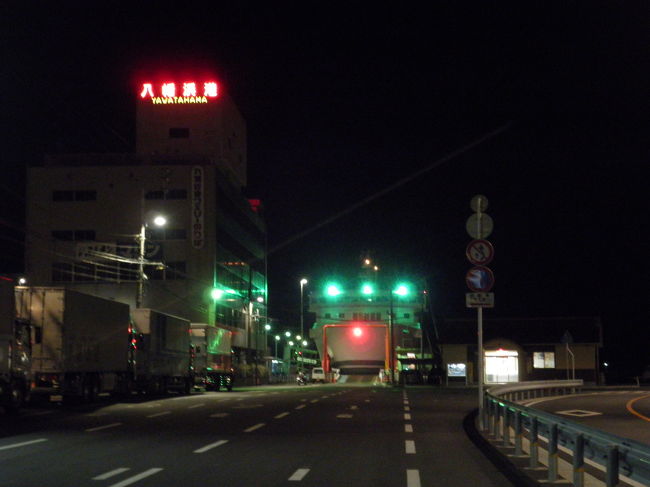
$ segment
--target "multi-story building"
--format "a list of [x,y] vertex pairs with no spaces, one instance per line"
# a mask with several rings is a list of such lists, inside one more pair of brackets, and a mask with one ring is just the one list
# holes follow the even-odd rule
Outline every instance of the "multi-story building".
[[387,280],[380,277],[376,266],[368,259],[364,259],[360,274],[352,278],[326,280],[312,287],[309,309],[317,318],[310,331],[310,337],[315,340],[324,368],[328,370],[335,368],[340,369],[342,374],[375,374],[382,370],[388,374],[392,370],[396,372],[410,368],[409,359],[422,356],[422,335],[420,322],[424,304],[424,294],[411,283]]
[[[132,154],[83,154],[47,156],[43,162],[28,168],[27,196],[26,271],[30,284],[63,286],[137,306],[152,308],[189,319],[192,323],[220,327],[231,332],[233,349],[242,362],[264,349],[263,318],[266,314],[265,226],[260,214],[260,201],[247,199],[242,195],[246,184],[246,125],[235,104],[209,80],[190,82],[185,79],[161,83],[143,83],[137,92],[136,152]],[[153,217],[163,215],[168,220],[164,227],[154,227]],[[144,249],[139,248],[144,233]],[[144,257],[141,271],[141,253]]]

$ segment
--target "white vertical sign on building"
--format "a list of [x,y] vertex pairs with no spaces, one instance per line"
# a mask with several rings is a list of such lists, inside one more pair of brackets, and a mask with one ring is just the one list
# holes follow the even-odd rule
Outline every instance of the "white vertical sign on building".
[[193,166],[191,176],[191,226],[192,244],[193,248],[199,249],[203,248],[205,236],[204,215],[204,172],[202,166]]

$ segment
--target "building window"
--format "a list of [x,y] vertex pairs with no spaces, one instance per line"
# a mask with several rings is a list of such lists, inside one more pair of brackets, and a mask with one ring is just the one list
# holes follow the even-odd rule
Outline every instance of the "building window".
[[338,315],[339,319],[344,319],[345,317],[345,313],[339,313]]
[[331,313],[325,313],[324,316],[325,319],[331,319]]
[[166,280],[172,280],[185,279],[186,275],[186,262],[182,261],[176,262],[168,262],[166,272],[165,274]]
[[169,138],[189,138],[189,128],[170,128],[169,131]]
[[187,199],[187,190],[180,188],[173,188],[166,190],[155,190],[147,191],[144,196],[146,200],[183,200]]
[[72,282],[72,265],[68,263],[53,263],[52,268],[52,282]]
[[538,369],[549,368],[555,368],[555,352],[533,352],[533,367]]
[[93,201],[97,199],[96,191],[88,190],[79,190],[75,191],[52,191],[52,201]]
[[54,230],[51,234],[55,240],[68,241],[94,241],[96,238],[94,230]]
[[404,316],[402,316],[406,319],[410,319],[411,316],[410,313],[404,313]]

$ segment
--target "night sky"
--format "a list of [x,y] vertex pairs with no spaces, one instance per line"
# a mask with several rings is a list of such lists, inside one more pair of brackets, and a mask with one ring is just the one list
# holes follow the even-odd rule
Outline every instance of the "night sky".
[[249,183],[246,195],[263,199],[269,231],[269,279],[271,316],[287,326],[298,326],[299,279],[356,271],[361,253],[369,250],[389,275],[411,275],[426,280],[437,314],[450,317],[473,316],[464,306],[467,234],[464,228],[473,194],[487,195],[495,229],[489,240],[495,245],[496,309],[485,312],[488,317],[601,316],[605,331],[605,358],[617,369],[634,375],[650,361],[648,294],[650,246],[648,177],[649,139],[650,8],[647,3],[548,2],[455,6],[358,5],[352,2],[268,3],[261,7],[235,7],[225,2],[140,2],[142,10],[128,9],[132,2],[57,3],[53,6],[2,8],[0,15],[0,152],[4,176],[0,181],[2,254],[0,272],[14,273],[22,270],[23,167],[51,152],[133,152],[136,73],[142,69],[211,69],[238,105],[248,125]]

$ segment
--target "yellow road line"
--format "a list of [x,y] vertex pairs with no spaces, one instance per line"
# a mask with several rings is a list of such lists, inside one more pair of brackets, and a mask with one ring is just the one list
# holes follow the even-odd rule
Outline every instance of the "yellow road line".
[[643,420],[650,422],[650,418],[640,413],[633,408],[633,404],[639,400],[649,398],[650,396],[650,395],[644,395],[646,396],[641,396],[633,399],[629,401],[626,405],[626,407],[629,412]]

